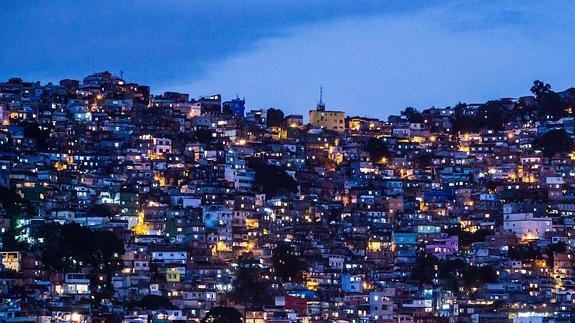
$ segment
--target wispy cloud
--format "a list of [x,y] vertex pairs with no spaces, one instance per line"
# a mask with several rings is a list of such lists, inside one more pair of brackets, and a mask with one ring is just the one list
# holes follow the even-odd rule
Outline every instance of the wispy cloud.
[[16,75],[45,80],[63,77],[79,77],[89,72],[106,69],[116,72],[124,70],[129,77],[153,84],[166,84],[173,78],[199,79],[206,76],[205,64],[227,58],[253,49],[258,40],[289,36],[290,27],[306,26],[349,17],[361,17],[379,14],[391,14],[422,9],[424,1],[339,1],[335,0],[307,1],[187,1],[181,0],[161,1],[45,1],[16,1],[6,3],[0,13],[0,43],[4,51],[0,57],[0,78]]
[[299,1],[144,1],[130,2],[109,0],[81,2],[39,0],[7,2],[0,13],[0,79],[18,75],[33,80],[54,81],[67,77],[79,78],[88,73],[105,69],[118,73],[122,69],[128,79],[152,85],[152,90],[177,89],[196,95],[217,92],[233,97],[237,93],[247,97],[249,107],[279,106],[292,111],[304,112],[317,101],[317,88],[324,84],[328,104],[355,113],[381,116],[410,105],[422,108],[432,105],[453,104],[460,100],[477,102],[488,98],[525,94],[532,79],[541,78],[559,88],[573,85],[575,68],[572,63],[575,56],[572,46],[574,34],[570,14],[575,10],[575,3],[566,0],[554,1],[511,0],[493,1],[466,0],[462,1],[339,1],[335,0]]
[[[448,4],[408,14],[388,16],[374,16],[360,19],[354,17],[304,28],[294,28],[288,37],[262,41],[256,49],[210,65],[211,74],[201,80],[181,83],[177,88],[194,92],[222,91],[229,96],[239,93],[246,96],[251,107],[277,106],[303,113],[317,101],[317,90],[320,85],[325,86],[328,105],[354,113],[381,116],[398,111],[406,106],[415,106],[421,108],[456,104],[459,100],[473,102],[494,98],[527,94],[532,79],[542,78],[559,88],[572,85],[575,69],[569,62],[575,58],[575,53],[566,50],[574,28],[555,27],[550,31],[544,18],[534,23],[529,17],[538,13],[527,9],[487,4],[476,6]],[[508,18],[516,11],[523,12],[520,19]]]

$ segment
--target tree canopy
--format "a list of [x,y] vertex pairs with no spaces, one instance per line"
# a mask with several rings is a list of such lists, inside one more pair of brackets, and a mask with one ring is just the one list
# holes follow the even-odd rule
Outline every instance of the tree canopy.
[[530,89],[531,92],[535,95],[537,99],[539,99],[545,95],[551,93],[551,85],[547,83],[545,83],[539,80],[534,80],[533,85]]
[[218,306],[220,307],[215,307],[211,309],[201,321],[203,323],[242,323],[242,314],[236,309],[232,307],[224,307]]
[[456,106],[455,113],[451,120],[452,122],[454,131],[459,132],[476,132],[482,129],[493,130],[499,131],[504,129],[504,124],[510,120],[511,114],[504,106],[502,102],[498,100],[493,100],[487,102],[479,107],[474,115],[464,115],[462,110],[467,106],[461,103]]
[[490,265],[478,266],[470,265],[462,259],[455,259],[451,260],[446,260],[439,263],[438,270],[438,278],[446,281],[448,289],[457,290],[460,284],[467,289],[475,287],[479,287],[484,284],[497,281],[498,275],[494,268]]
[[296,193],[298,189],[298,184],[296,180],[285,171],[282,167],[261,162],[252,162],[249,167],[255,170],[255,184],[260,186],[263,192],[270,195],[274,195],[285,192]]
[[300,282],[302,277],[301,278],[301,273],[305,268],[305,263],[300,260],[294,253],[293,247],[285,243],[280,243],[273,249],[272,254],[272,261],[274,270],[277,276],[281,278],[284,281]]
[[385,158],[389,157],[390,152],[385,142],[380,139],[370,137],[367,142],[365,147],[365,151],[369,153],[370,160],[376,162],[380,161],[384,156]]
[[109,231],[99,230],[93,230],[75,223],[71,224],[45,223],[39,230],[39,238],[43,238],[43,243],[38,246],[42,259],[43,263],[48,269],[63,272],[74,272],[91,265],[95,272],[112,273],[119,265],[119,258],[124,252],[124,247],[122,241],[113,233]]
[[493,100],[481,105],[474,113],[465,114],[464,111],[468,106],[463,103],[458,103],[455,107],[455,112],[451,119],[454,131],[459,132],[476,132],[483,129],[492,130],[503,130],[506,124],[515,120],[525,120],[525,118],[538,121],[555,120],[571,115],[571,109],[567,109],[569,106],[569,98],[563,98],[557,93],[551,90],[551,85],[538,80],[535,80],[530,90],[535,97],[535,104],[526,104],[525,102],[505,103],[501,100]]
[[50,137],[50,129],[44,129],[40,128],[39,123],[25,121],[21,123],[24,129],[24,136],[27,138],[36,139],[36,144],[38,149],[44,149],[48,147],[48,140]]
[[549,118],[558,119],[566,115],[565,108],[565,104],[557,93],[551,90],[551,85],[538,80],[533,82],[533,85],[530,90],[535,95],[538,104],[538,108],[542,114],[545,118]]
[[283,127],[285,124],[284,114],[282,110],[273,108],[271,108],[267,110],[267,114],[266,125],[269,127]]
[[213,132],[209,129],[200,128],[195,131],[196,140],[201,143],[208,143],[212,141],[213,139]]
[[483,228],[476,231],[472,233],[473,232],[466,231],[457,226],[446,231],[446,233],[450,235],[454,235],[458,237],[459,244],[463,247],[470,247],[472,243],[479,242],[485,242],[487,236],[492,235],[494,232]]
[[30,203],[30,202],[24,199],[18,194],[14,191],[6,187],[0,187],[0,205],[6,210],[7,216],[14,220],[21,217],[27,218],[33,216],[35,212],[34,207]]
[[116,213],[117,215],[117,210],[115,210],[114,206],[106,204],[95,204],[88,209],[87,213],[89,216],[106,217],[111,217],[115,216]]
[[167,309],[171,309],[175,308],[174,306],[169,299],[163,296],[155,295],[145,295],[136,305],[144,309],[150,310]]
[[573,141],[568,133],[562,129],[556,130],[555,129],[547,132],[534,140],[533,145],[535,148],[540,149],[545,157],[552,157],[556,154],[562,152],[570,152],[573,148]]
[[420,112],[416,109],[412,107],[406,107],[401,113],[401,115],[406,117],[410,123],[422,123],[425,121],[424,120]]
[[432,281],[435,276],[436,272],[436,268],[439,263],[439,259],[431,254],[425,253],[426,254],[419,255],[416,259],[416,263],[414,268],[411,274],[411,278],[420,282],[427,284],[432,283]]
[[250,267],[243,267],[238,269],[235,280],[233,282],[233,290],[230,296],[237,302],[245,305],[258,306],[268,305],[272,303],[272,298],[268,291],[268,286],[261,278],[261,269]]

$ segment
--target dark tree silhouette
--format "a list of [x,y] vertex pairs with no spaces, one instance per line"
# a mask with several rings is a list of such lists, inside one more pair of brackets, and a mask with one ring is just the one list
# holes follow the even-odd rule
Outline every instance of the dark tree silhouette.
[[111,205],[103,204],[94,204],[86,213],[90,216],[111,217],[112,217],[116,214],[113,207]]
[[459,243],[462,247],[469,247],[472,243],[477,242],[485,242],[487,236],[494,234],[492,231],[485,229],[480,229],[473,233],[463,230],[459,227],[452,228],[446,231],[450,235],[457,235]]
[[454,132],[459,132],[463,133],[468,132],[477,132],[480,128],[480,123],[478,122],[478,118],[470,116],[460,115],[456,116],[451,120],[453,127]]
[[539,137],[534,140],[533,145],[535,148],[540,149],[545,157],[552,157],[556,154],[562,152],[570,152],[573,148],[573,141],[568,133],[562,129],[557,130],[551,130]]
[[554,119],[558,119],[566,115],[565,109],[565,105],[560,96],[555,92],[551,90],[551,85],[540,81],[536,80],[530,90],[536,97],[538,105],[537,108],[542,115],[546,117],[550,117]]
[[283,127],[285,124],[284,114],[282,110],[273,108],[271,108],[267,110],[267,116],[266,125],[269,127]]
[[11,228],[2,234],[2,249],[6,251],[24,251],[29,249],[29,245],[26,243],[17,239],[17,236],[20,232],[15,229]]
[[253,268],[242,267],[244,268],[239,268],[235,279],[233,283],[233,290],[231,294],[232,298],[237,302],[245,305],[258,306],[268,305],[272,303],[272,298],[268,291],[268,287],[264,281],[260,278],[261,270],[257,268]]
[[16,192],[5,187],[0,187],[0,203],[5,210],[6,210],[7,216],[15,220],[16,218],[23,217],[27,218],[33,216],[35,213],[35,209],[30,203],[30,202],[24,199],[18,194]]
[[464,112],[467,105],[466,103],[458,102],[454,107],[455,116],[458,117],[462,116]]
[[424,120],[420,112],[416,109],[412,107],[406,107],[401,113],[401,115],[406,117],[410,123],[422,123],[425,121]]
[[541,99],[538,100],[539,108],[545,117],[550,117],[556,120],[562,117],[567,115],[565,109],[565,105],[558,93],[551,92],[543,95]]
[[427,153],[420,153],[422,154],[418,154],[415,158],[415,164],[417,168],[425,168],[431,166],[432,161],[433,157],[433,154]]
[[281,193],[288,192],[295,193],[298,189],[298,182],[282,168],[278,166],[260,162],[252,162],[249,167],[255,170],[255,184],[260,186],[263,192],[270,195],[275,195]]
[[518,246],[510,247],[508,251],[508,255],[509,259],[516,260],[532,260],[537,259],[542,257],[541,250],[535,246],[531,245],[525,246]]
[[300,260],[294,253],[293,248],[289,245],[285,243],[281,243],[276,246],[272,252],[272,261],[274,270],[277,276],[280,277],[283,281],[287,281],[300,282],[302,277],[301,278],[301,273],[305,268],[305,263]]
[[489,101],[480,107],[477,112],[477,117],[481,128],[492,130],[503,130],[505,121],[505,112],[502,102],[497,100],[492,100],[494,101]]
[[119,258],[124,252],[124,247],[122,242],[116,235],[109,231],[92,230],[74,223],[61,225],[56,223],[48,223],[39,228],[39,238],[43,238],[43,243],[38,246],[41,252],[43,263],[48,269],[63,272],[70,272],[77,271],[90,265],[96,272],[111,273],[119,266]]
[[483,266],[468,266],[463,272],[463,281],[466,287],[478,287],[486,283],[496,282],[498,278],[496,271],[491,265],[485,265]]
[[38,149],[42,150],[48,148],[48,140],[50,136],[50,129],[45,130],[40,128],[37,122],[31,122],[25,121],[21,123],[24,129],[24,137],[29,138],[36,139],[36,144]]
[[432,279],[434,278],[436,272],[436,268],[439,264],[438,258],[430,254],[426,253],[425,254],[419,255],[416,259],[416,263],[414,268],[411,274],[411,278],[416,280],[422,283],[432,283]]
[[445,280],[447,287],[451,290],[457,290],[459,286],[459,280],[465,288],[479,287],[485,283],[489,283],[497,281],[498,277],[494,268],[490,265],[480,266],[476,266],[470,265],[462,259],[454,259],[452,260],[442,261],[439,266],[438,278]]
[[213,133],[211,130],[207,129],[206,129],[201,128],[197,129],[195,134],[196,136],[197,141],[201,143],[208,143],[212,141],[213,139]]
[[236,309],[232,307],[215,307],[211,309],[201,321],[203,323],[242,323],[242,316],[240,312]]
[[370,160],[375,162],[379,161],[383,158],[385,157],[389,157],[389,150],[387,146],[382,140],[371,137],[370,137],[367,142],[365,148],[365,150],[369,153],[370,159]]
[[137,304],[137,306],[148,310],[169,309],[173,309],[175,308],[173,304],[171,303],[169,299],[163,296],[153,295],[145,295]]
[[543,83],[543,82],[539,80],[534,80],[533,85],[530,89],[531,92],[535,95],[537,99],[540,99],[542,96],[551,92],[551,85],[549,84]]

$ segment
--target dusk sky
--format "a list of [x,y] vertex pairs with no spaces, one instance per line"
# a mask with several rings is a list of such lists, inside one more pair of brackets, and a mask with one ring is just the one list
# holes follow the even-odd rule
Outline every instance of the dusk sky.
[[155,94],[168,90],[183,91],[194,97],[218,93],[229,99],[238,95],[246,98],[247,109],[278,107],[289,113],[304,113],[316,104],[321,84],[328,108],[342,110],[349,114],[382,117],[410,106],[422,109],[432,106],[452,105],[458,102],[478,102],[493,98],[527,95],[533,80],[540,79],[551,84],[556,91],[575,86],[575,29],[573,21],[575,2],[571,1],[301,1],[117,1],[5,1],[0,12],[0,80],[18,76],[31,81],[57,81],[63,78],[80,79],[89,73],[106,70],[119,74],[122,70],[126,80],[150,85]]

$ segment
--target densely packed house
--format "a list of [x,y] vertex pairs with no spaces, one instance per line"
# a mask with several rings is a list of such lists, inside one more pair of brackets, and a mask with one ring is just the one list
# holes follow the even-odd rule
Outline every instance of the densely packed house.
[[31,83],[15,78],[0,84],[0,230],[2,237],[0,280],[0,322],[165,322],[169,321],[320,322],[569,322],[574,320],[575,175],[573,146],[575,90],[555,93],[537,80],[532,89],[534,96],[422,110],[408,108],[385,119],[347,116],[321,102],[305,117],[275,108],[246,111],[246,99],[237,97],[223,103],[220,95],[196,98],[175,91],[153,96],[148,86],[128,82],[108,72],[90,74],[81,81],[65,79],[56,84]]

